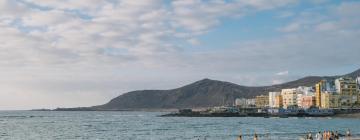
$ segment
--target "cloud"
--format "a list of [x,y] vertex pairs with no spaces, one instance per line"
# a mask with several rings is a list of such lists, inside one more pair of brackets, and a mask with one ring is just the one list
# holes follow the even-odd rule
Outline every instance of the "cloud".
[[331,22],[326,22],[319,24],[315,27],[317,31],[327,31],[336,30],[336,28],[337,28],[335,24]]
[[279,76],[288,75],[289,73],[289,71],[282,71],[275,74]]
[[202,43],[198,40],[194,38],[189,39],[187,40],[191,45],[196,46],[201,44]]
[[193,32],[191,34],[202,34],[206,32],[213,27],[221,23],[220,19],[222,18],[235,17],[239,17],[244,16],[253,12],[263,11],[294,4],[298,2],[296,1],[272,0],[259,0],[247,1],[249,0],[230,1],[220,0],[216,1],[194,0],[182,1],[184,0],[177,0],[172,2],[174,16],[173,21],[174,19],[173,25],[176,27],[180,27]]
[[287,18],[295,16],[294,15],[294,13],[289,11],[285,11],[278,14],[280,15],[276,16],[279,18]]
[[301,24],[299,23],[294,23],[290,24],[280,29],[280,31],[285,32],[292,32],[297,31],[301,29]]
[[338,7],[335,8],[335,12],[340,15],[344,17],[348,17],[357,16],[358,10],[356,9],[360,8],[360,6],[359,2],[353,1],[354,2],[348,1],[350,2],[345,2],[341,3]]

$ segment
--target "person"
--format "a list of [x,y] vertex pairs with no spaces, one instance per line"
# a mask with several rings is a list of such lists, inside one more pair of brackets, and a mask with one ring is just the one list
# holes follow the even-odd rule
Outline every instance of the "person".
[[312,133],[310,131],[307,136],[307,140],[313,140]]
[[323,133],[323,139],[326,140],[327,139],[326,134],[327,136],[327,132],[325,130]]
[[351,136],[351,133],[349,128],[346,132],[346,136],[349,137]]
[[256,133],[254,135],[254,139],[252,140],[258,140],[258,137]]
[[321,132],[320,131],[315,135],[315,139],[318,140],[323,140]]
[[349,128],[346,132],[346,139],[350,140],[351,138],[351,133]]
[[339,140],[340,136],[339,138],[339,134],[338,131],[335,131],[335,140]]
[[242,140],[242,135],[239,135],[237,139],[238,140]]
[[324,140],[328,140],[329,139],[328,132],[329,131],[324,131],[324,137],[323,138]]
[[329,140],[335,140],[335,135],[333,131],[330,132],[330,136]]

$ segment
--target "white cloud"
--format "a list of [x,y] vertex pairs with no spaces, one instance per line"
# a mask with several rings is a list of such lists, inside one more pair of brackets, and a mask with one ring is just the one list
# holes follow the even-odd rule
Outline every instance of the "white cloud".
[[276,75],[281,76],[288,75],[289,73],[289,71],[282,71],[277,73],[276,74]]
[[280,31],[285,32],[293,32],[297,31],[301,29],[301,24],[299,23],[295,23],[297,22],[290,24],[280,29]]
[[191,45],[196,46],[200,45],[202,43],[200,41],[195,38],[192,38],[187,40]]
[[336,28],[337,28],[335,24],[331,22],[325,22],[320,24],[315,27],[317,29],[315,30],[322,31],[327,31],[336,30]]
[[194,32],[192,34],[201,34],[207,31],[211,28],[219,24],[220,24],[220,18],[229,17],[238,17],[246,15],[252,12],[267,10],[285,6],[297,3],[297,1],[275,0],[252,0],[250,1],[246,0],[232,1],[228,2],[224,0],[207,1],[203,0],[190,0],[186,1],[180,0],[176,0],[172,2],[174,17],[174,21],[173,25],[176,27],[181,27]]
[[336,12],[340,15],[344,17],[350,17],[354,16],[357,17],[358,15],[358,10],[360,7],[360,6],[359,2],[352,1],[354,2],[344,2],[339,5],[341,6],[336,7]]

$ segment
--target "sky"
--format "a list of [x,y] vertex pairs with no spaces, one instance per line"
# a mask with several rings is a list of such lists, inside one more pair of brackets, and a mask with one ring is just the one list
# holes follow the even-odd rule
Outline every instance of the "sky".
[[360,68],[360,1],[356,0],[171,0],[34,0],[0,0],[0,110],[90,106],[102,104],[117,96],[130,91],[148,89],[173,89],[206,78],[231,82],[242,85],[255,86],[278,84],[311,75],[336,75],[349,73]]

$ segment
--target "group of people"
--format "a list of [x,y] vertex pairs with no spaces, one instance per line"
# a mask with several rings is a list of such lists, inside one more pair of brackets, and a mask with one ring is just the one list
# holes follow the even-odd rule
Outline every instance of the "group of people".
[[349,129],[348,129],[345,134],[345,135],[338,133],[338,131],[325,131],[322,133],[320,132],[316,133],[315,137],[313,137],[311,132],[309,132],[306,136],[306,140],[339,140],[340,138],[340,136],[345,136],[345,138],[349,139],[351,138],[351,134]]
[[[319,131],[320,132],[316,133],[314,137],[313,136],[311,132],[308,133],[305,138],[307,140],[340,140],[340,137],[346,136],[345,137],[346,140],[350,140],[351,138],[351,133],[349,128],[345,133],[346,134],[341,134],[337,131],[333,132],[335,131],[324,131],[323,133]],[[255,132],[253,140],[258,140],[258,136]],[[237,138],[237,140],[243,140],[242,137],[242,135],[239,135]]]
[[[254,139],[252,140],[259,140],[258,137],[258,136],[255,132],[254,137]],[[243,140],[242,137],[242,135],[239,135],[237,138],[237,140]]]

